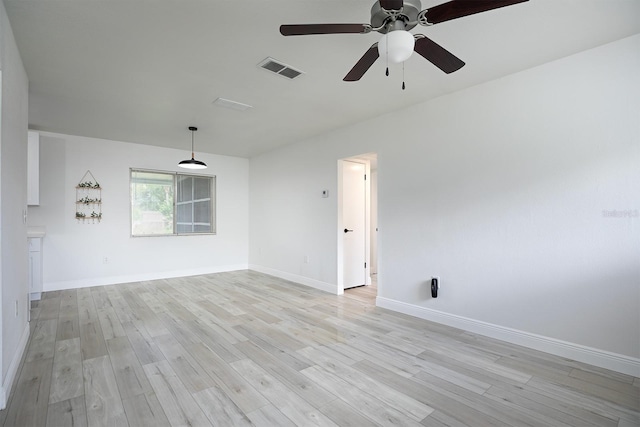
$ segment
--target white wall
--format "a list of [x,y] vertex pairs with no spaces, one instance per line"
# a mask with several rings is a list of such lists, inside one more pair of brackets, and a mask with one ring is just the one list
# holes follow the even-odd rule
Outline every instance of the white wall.
[[[26,226],[23,220],[23,214],[26,207],[27,126],[28,122],[28,79],[13,36],[3,3],[0,3],[0,68],[2,77],[0,136],[0,256],[1,341],[1,368],[0,409],[4,408],[29,332],[27,321],[27,249]],[[14,309],[17,302],[18,310],[17,316]]]
[[[331,287],[336,284],[336,159],[367,152],[378,153],[379,265],[379,305],[616,369],[640,375],[640,193],[640,80],[640,36],[636,36],[475,87],[251,159],[250,264],[257,269]],[[431,299],[428,285],[431,275],[441,276],[442,287],[439,299]],[[320,199],[319,189],[332,188],[332,198]],[[303,255],[311,252],[311,264],[303,264]],[[626,217],[607,216],[614,209]],[[406,130],[399,139],[398,129]]]
[[[129,168],[178,171],[177,163],[191,154],[184,151],[120,142],[48,133],[40,133],[40,206],[29,208],[29,226],[46,226],[46,235],[43,241],[44,291],[198,274],[247,268],[248,246],[248,159],[197,153],[199,158],[209,166],[202,174],[216,175],[217,191],[217,235],[130,238]],[[75,219],[75,187],[89,169],[102,187],[102,220],[99,224],[81,223]]]
[[[249,258],[251,268],[331,292],[337,292],[336,244],[337,228],[337,158],[360,153],[356,152],[338,156],[329,135],[313,141],[290,146],[250,159],[250,230],[251,242]],[[325,150],[319,149],[315,141],[325,142],[331,146]],[[322,198],[323,189],[329,189],[329,198]],[[304,256],[308,256],[309,262],[305,263]]]

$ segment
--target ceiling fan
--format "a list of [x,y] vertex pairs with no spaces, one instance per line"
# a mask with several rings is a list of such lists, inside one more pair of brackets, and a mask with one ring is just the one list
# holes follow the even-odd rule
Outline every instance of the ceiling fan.
[[529,0],[452,0],[422,11],[421,0],[378,0],[372,6],[370,24],[297,24],[280,26],[281,35],[288,36],[322,34],[337,34],[354,33],[365,34],[375,31],[383,34],[381,40],[371,46],[343,79],[345,81],[358,81],[381,55],[385,55],[388,61],[399,63],[407,59],[415,51],[447,74],[458,70],[466,64],[454,55],[422,34],[412,34],[407,32],[418,24],[428,26],[470,15],[520,3]]

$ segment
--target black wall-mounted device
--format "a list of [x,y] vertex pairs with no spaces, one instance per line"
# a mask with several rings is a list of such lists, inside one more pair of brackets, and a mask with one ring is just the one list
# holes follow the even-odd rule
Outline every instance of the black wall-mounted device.
[[435,278],[435,277],[431,279],[431,294],[433,298],[437,298],[438,296],[438,278]]

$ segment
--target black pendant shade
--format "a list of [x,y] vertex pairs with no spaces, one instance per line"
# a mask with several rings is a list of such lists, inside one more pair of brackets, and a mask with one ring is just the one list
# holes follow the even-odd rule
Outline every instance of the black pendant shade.
[[195,160],[194,155],[194,132],[197,131],[197,127],[191,126],[187,128],[191,131],[192,158],[191,159],[180,161],[178,165],[180,167],[188,169],[204,169],[208,167],[203,161]]

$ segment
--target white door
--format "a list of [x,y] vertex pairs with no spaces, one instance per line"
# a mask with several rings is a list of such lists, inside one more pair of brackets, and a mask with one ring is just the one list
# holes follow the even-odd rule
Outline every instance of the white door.
[[345,289],[366,284],[366,190],[365,173],[365,164],[348,161],[342,161],[343,183],[343,228],[342,232],[343,238],[343,269],[343,284]]

